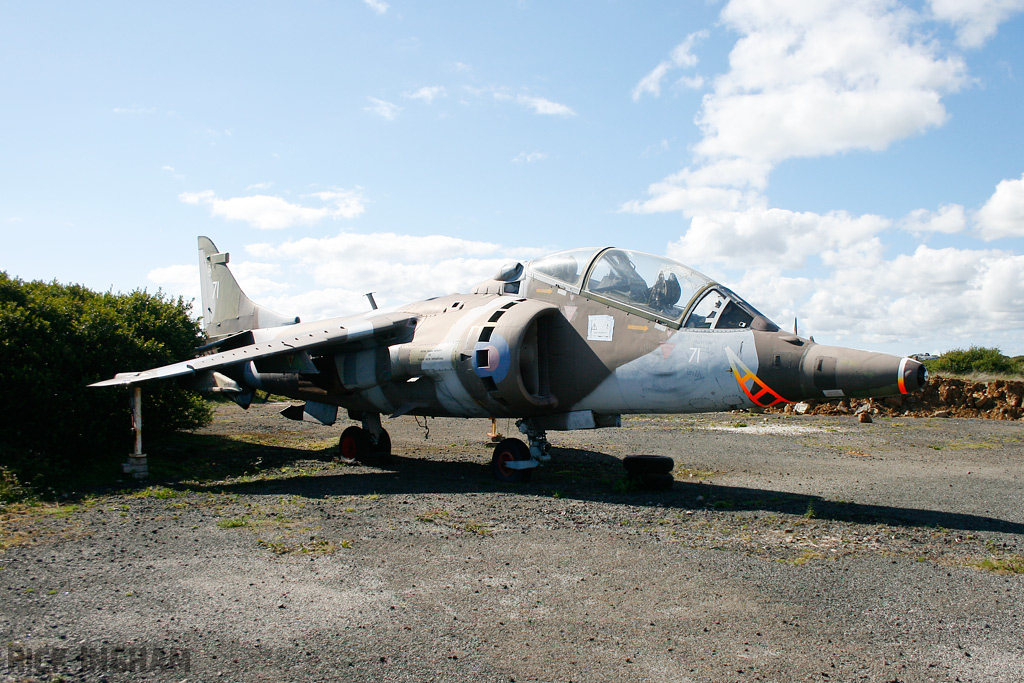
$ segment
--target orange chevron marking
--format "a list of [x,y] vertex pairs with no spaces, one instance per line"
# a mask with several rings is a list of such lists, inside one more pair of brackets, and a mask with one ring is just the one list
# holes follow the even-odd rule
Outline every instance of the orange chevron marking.
[[[767,408],[782,403],[792,403],[773,390],[742,362],[739,357],[727,346],[726,350],[732,371],[738,383],[746,395],[755,405]],[[760,390],[754,393],[756,389]]]

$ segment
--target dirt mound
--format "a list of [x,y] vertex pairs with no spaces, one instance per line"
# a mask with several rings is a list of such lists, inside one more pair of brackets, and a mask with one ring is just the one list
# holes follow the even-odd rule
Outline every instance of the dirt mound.
[[771,412],[824,415],[852,415],[867,412],[873,415],[925,417],[957,417],[1008,420],[1020,420],[1024,415],[1024,381],[1008,380],[994,380],[983,382],[938,376],[930,378],[923,392],[880,399],[844,399],[838,402],[820,402],[810,401],[786,405],[784,409],[771,409]]

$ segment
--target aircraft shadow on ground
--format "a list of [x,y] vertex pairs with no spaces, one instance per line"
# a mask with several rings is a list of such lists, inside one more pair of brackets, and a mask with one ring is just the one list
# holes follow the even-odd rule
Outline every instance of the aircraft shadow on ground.
[[[277,446],[255,445],[237,450],[233,462],[215,468],[216,476],[172,476],[169,482],[174,488],[252,494],[295,495],[311,498],[398,494],[503,492],[509,494],[549,496],[585,501],[689,510],[752,511],[805,516],[834,521],[912,527],[931,527],[969,531],[986,531],[1024,535],[1024,524],[985,516],[903,506],[879,505],[832,501],[820,496],[768,489],[721,485],[707,482],[677,481],[671,490],[658,492],[639,489],[629,484],[619,458],[596,451],[555,447],[551,464],[535,472],[531,481],[515,484],[496,482],[491,475],[489,449],[481,447],[479,455],[465,453],[460,460],[439,460],[422,457],[395,456],[373,466],[358,465],[318,471],[296,468],[295,474],[279,471],[301,461],[331,462],[336,454],[335,447],[314,451]],[[256,480],[223,481],[247,474]]]

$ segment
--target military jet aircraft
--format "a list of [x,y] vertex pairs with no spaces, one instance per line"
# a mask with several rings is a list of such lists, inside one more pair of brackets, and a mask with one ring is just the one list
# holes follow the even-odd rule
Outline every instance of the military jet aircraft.
[[491,470],[499,480],[520,481],[551,456],[546,432],[619,426],[622,413],[685,413],[764,408],[795,401],[887,396],[919,391],[928,380],[924,365],[912,359],[818,344],[782,330],[734,292],[686,266],[664,257],[617,248],[586,248],[564,251],[523,263],[510,263],[471,291],[314,323],[287,318],[254,303],[241,290],[228,267],[229,257],[205,237],[198,237],[204,326],[209,339],[196,358],[141,372],[122,373],[91,386],[128,386],[171,377],[194,389],[224,393],[247,409],[257,388],[305,402],[282,411],[288,417],[334,424],[340,407],[362,426],[349,426],[339,437],[342,456],[360,461],[391,452],[391,440],[381,421],[382,415],[514,418],[526,441],[508,437],[494,447]]

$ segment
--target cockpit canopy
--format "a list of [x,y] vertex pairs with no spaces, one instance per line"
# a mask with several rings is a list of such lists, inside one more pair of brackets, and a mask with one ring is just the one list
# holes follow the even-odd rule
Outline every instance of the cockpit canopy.
[[689,267],[665,257],[628,250],[609,248],[583,248],[556,253],[533,260],[526,265],[524,277],[537,279],[638,314],[649,319],[676,327],[712,329],[734,329],[749,328],[774,331],[779,329],[754,308],[730,291]]

